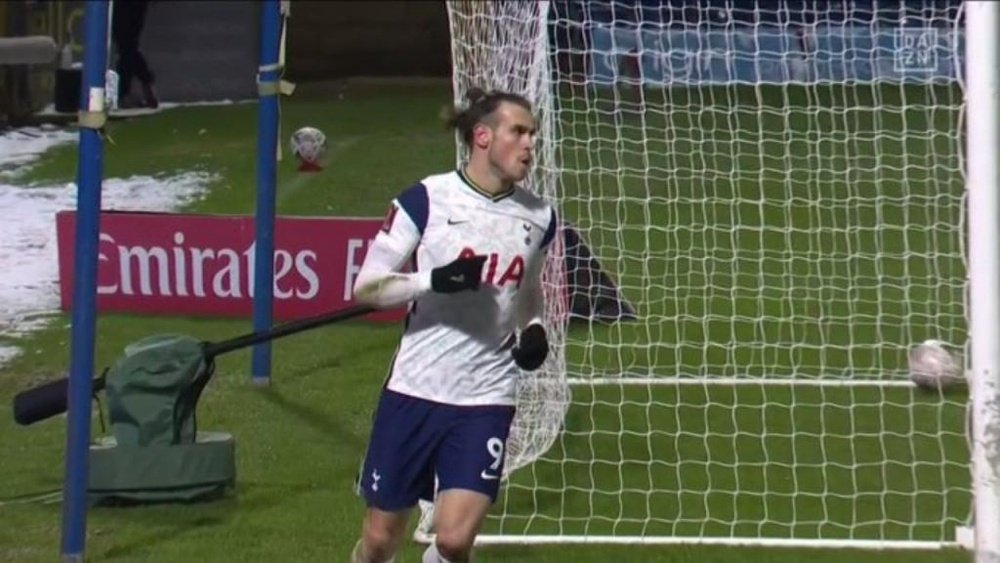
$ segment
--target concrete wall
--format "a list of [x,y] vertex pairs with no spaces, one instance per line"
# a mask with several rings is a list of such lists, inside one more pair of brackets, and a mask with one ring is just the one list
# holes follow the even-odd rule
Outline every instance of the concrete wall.
[[450,54],[448,20],[444,0],[408,0],[326,1],[299,0],[292,3],[292,17],[289,23],[288,50],[288,79],[302,81],[360,76],[450,76]]
[[[334,80],[353,77],[450,77],[450,54],[448,22],[444,0],[293,0],[286,45],[286,79],[298,83]],[[157,90],[163,102],[256,98],[256,72],[259,60],[260,4],[250,0],[152,0],[141,39],[141,48],[157,79]],[[24,22],[16,34],[48,34],[61,44],[71,44],[76,61],[82,61],[83,27],[83,3],[79,0],[9,5],[3,0],[5,24],[9,29],[14,21]],[[43,83],[30,94],[36,107],[53,102],[52,69],[42,69],[36,74]]]
[[[450,76],[449,32],[444,0],[379,0],[329,1],[295,0],[292,4],[286,39],[286,79],[295,82],[321,81],[360,76]],[[166,101],[180,101],[251,98],[256,96],[256,71],[259,59],[259,6],[256,2],[220,0],[198,2],[152,2],[142,40],[142,47],[157,77],[159,95]]]
[[189,101],[256,98],[256,74],[259,63],[259,10],[255,2],[216,0],[197,1],[154,1],[150,5],[141,39],[141,48],[155,77],[159,97],[164,101]]

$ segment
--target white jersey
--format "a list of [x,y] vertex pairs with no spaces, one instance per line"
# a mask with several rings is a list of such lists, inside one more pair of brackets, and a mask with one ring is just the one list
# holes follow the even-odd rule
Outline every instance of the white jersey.
[[[514,405],[518,370],[510,353],[517,329],[542,319],[540,277],[546,251],[556,232],[555,211],[541,199],[518,187],[494,197],[479,189],[460,171],[427,177],[395,198],[381,230],[371,245],[356,284],[357,288],[408,263],[414,290],[404,298],[411,301],[403,336],[391,365],[386,387],[393,391],[446,404],[465,405]],[[430,291],[430,271],[462,256],[487,255],[480,289],[441,294]]]

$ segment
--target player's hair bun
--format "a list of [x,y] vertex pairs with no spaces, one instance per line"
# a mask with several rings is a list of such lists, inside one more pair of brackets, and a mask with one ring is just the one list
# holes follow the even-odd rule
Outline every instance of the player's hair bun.
[[486,92],[483,88],[472,86],[464,93],[465,103],[459,107],[444,107],[440,115],[445,120],[448,127],[457,129],[465,143],[471,147],[473,128],[493,113],[502,102],[514,103],[530,111],[532,106],[528,100],[522,96],[510,92],[496,91]]
[[470,106],[475,104],[483,100],[487,97],[487,93],[481,88],[477,87],[471,87],[466,93],[466,100]]

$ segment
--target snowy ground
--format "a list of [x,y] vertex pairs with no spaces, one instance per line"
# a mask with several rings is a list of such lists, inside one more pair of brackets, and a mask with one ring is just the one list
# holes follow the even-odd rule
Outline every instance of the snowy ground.
[[[55,216],[58,211],[76,209],[76,183],[20,187],[10,184],[48,149],[60,145],[77,142],[78,134],[70,130],[51,127],[15,129],[0,136],[0,260],[0,338],[0,367],[22,351],[8,341],[42,327],[59,308],[58,261]],[[205,173],[189,172],[177,176],[158,178],[139,176],[121,179],[109,178],[104,180],[102,192],[102,210],[170,211],[202,196],[211,177]]]

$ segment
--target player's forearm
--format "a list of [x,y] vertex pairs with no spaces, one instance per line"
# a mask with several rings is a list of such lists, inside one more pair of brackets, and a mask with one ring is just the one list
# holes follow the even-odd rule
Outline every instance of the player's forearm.
[[540,277],[531,277],[530,280],[521,290],[517,313],[518,327],[522,329],[534,323],[542,323],[544,312],[544,293],[541,284]]
[[403,273],[388,271],[378,271],[362,268],[355,283],[355,299],[360,303],[379,309],[389,309],[409,303],[431,290],[431,280],[429,272],[410,273]]
[[543,321],[544,307],[544,295],[541,285],[540,276],[537,271],[526,277],[526,285],[522,286],[519,298],[517,312],[519,332],[516,345],[511,350],[511,354],[517,366],[523,370],[530,371],[537,369],[544,363],[549,351],[549,345]]

